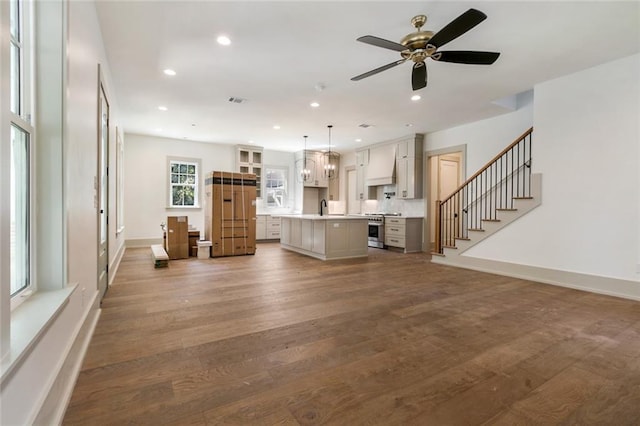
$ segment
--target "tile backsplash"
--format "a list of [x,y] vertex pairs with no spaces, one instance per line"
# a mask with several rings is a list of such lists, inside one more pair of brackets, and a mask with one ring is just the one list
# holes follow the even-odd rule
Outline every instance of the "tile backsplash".
[[362,207],[362,212],[365,213],[373,212],[396,213],[400,213],[404,216],[419,217],[425,217],[425,200],[423,199],[405,200],[397,198],[397,196],[391,195],[389,199],[385,197],[385,193],[396,193],[396,185],[377,186],[377,199],[363,202]]

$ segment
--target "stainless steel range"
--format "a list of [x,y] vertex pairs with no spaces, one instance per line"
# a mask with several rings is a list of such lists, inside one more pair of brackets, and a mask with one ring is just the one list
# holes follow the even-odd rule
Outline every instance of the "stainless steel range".
[[384,215],[376,213],[366,213],[364,214],[368,219],[368,246],[378,248],[384,248]]

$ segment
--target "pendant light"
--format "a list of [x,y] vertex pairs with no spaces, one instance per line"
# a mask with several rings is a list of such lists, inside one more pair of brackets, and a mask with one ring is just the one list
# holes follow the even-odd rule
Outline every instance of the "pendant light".
[[305,134],[304,139],[304,149],[302,153],[302,158],[296,160],[296,174],[299,182],[303,183],[311,181],[315,179],[315,162],[312,158],[308,158],[307,151],[307,137]]
[[328,125],[329,135],[329,149],[327,153],[325,153],[325,158],[324,171],[325,179],[333,180],[337,179],[338,175],[338,168],[336,167],[337,163],[337,156],[332,151],[331,135],[332,125]]

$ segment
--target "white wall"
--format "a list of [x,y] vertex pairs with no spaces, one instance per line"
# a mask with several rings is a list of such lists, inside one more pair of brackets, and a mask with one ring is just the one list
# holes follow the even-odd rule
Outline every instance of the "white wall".
[[[78,283],[78,287],[28,350],[7,379],[3,381],[0,396],[2,403],[1,424],[54,424],[60,421],[74,384],[83,353],[79,349],[84,343],[79,341],[90,335],[90,327],[85,326],[97,318],[98,308],[94,301],[97,295],[97,212],[94,203],[94,178],[97,173],[97,147],[98,63],[104,64],[103,73],[108,87],[111,83],[94,2],[46,2],[50,11],[61,8],[67,17],[67,35],[58,39],[67,43],[62,52],[48,54],[59,54],[66,65],[66,81],[51,81],[52,89],[60,89],[63,97],[58,104],[63,106],[63,164],[57,164],[64,172],[64,198],[56,201],[64,207],[66,242],[66,271],[67,281]],[[110,91],[111,113],[111,168],[115,171],[115,127],[117,123],[117,104],[114,93]],[[114,226],[110,233],[111,261],[123,243],[123,238],[116,238]],[[46,13],[50,25],[66,28],[54,14]],[[110,216],[115,219],[115,203],[111,202]],[[58,289],[63,289],[66,283],[57,283]],[[115,182],[111,181],[111,191],[115,192]],[[53,291],[55,284],[50,284],[46,288]]]
[[437,132],[429,133],[425,136],[425,144],[424,148],[426,152],[463,144],[467,144],[466,159],[466,177],[470,176],[482,167],[503,149],[533,125],[533,94],[531,91],[518,95],[518,110],[488,119]]
[[[166,221],[167,216],[182,215],[188,216],[190,225],[201,231],[204,237],[204,192],[200,194],[200,209],[167,209],[167,157],[183,157],[200,159],[202,165],[201,188],[204,190],[204,176],[211,171],[236,171],[236,145],[227,144],[196,142],[151,136],[132,134],[125,134],[124,140],[125,150],[125,225],[126,237],[130,244],[136,244],[136,240],[161,239],[163,235],[159,224]],[[284,166],[289,168],[290,183],[292,183],[294,169],[293,160],[293,153],[265,150],[263,154],[263,165]]]
[[533,148],[533,170],[543,175],[542,205],[504,230],[465,253],[470,256],[560,270],[637,281],[636,265],[640,258],[639,241],[640,137],[640,54],[629,57],[540,84],[535,88]]

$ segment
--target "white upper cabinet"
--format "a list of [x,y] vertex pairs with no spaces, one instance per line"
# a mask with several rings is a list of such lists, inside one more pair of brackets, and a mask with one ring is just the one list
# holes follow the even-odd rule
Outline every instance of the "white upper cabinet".
[[375,199],[375,187],[368,187],[366,181],[369,162],[369,149],[366,149],[356,152],[356,200],[362,200]]
[[263,148],[255,146],[237,146],[237,170],[242,173],[251,173],[256,175],[256,195],[259,199],[261,196],[261,189],[263,165]]
[[396,170],[397,198],[402,199],[419,199],[423,197],[423,135],[415,134],[408,138],[398,142],[396,148]]

